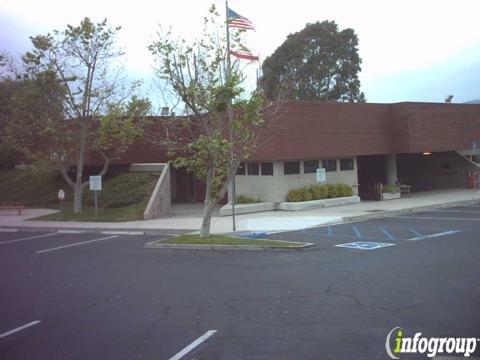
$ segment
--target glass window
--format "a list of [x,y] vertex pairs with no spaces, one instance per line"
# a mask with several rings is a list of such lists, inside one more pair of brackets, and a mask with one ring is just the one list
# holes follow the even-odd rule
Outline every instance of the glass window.
[[340,159],[340,170],[354,170],[354,162],[353,158],[348,158],[350,159]]
[[336,159],[329,159],[327,160],[322,160],[322,164],[325,169],[326,172],[332,172],[337,170],[337,163]]
[[273,163],[271,162],[262,162],[261,165],[261,175],[273,175]]
[[290,161],[288,162],[284,162],[284,173],[285,175],[292,174],[299,174],[300,172],[300,162],[298,161]]
[[236,175],[244,175],[246,174],[245,169],[245,163],[241,162],[243,163],[240,163],[237,169]]
[[316,173],[316,169],[319,168],[319,161],[317,160],[312,160],[308,161],[304,161],[304,173]]
[[248,175],[259,175],[259,163],[255,162],[247,162],[247,171]]

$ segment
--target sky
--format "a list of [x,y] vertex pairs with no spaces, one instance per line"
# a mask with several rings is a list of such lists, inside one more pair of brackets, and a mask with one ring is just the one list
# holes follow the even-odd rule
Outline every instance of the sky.
[[[476,0],[458,0],[454,1],[406,0],[401,1],[377,0],[310,1],[306,0],[286,1],[230,0],[228,5],[238,13],[250,19],[256,27],[256,31],[248,35],[261,59],[269,55],[285,41],[287,35],[302,30],[307,23],[328,20],[336,21],[340,29],[353,28],[359,37],[359,53],[362,60],[362,69],[359,75],[362,89],[368,102],[389,103],[406,101],[443,102],[446,95],[454,95],[453,102],[460,103],[480,98],[480,37],[479,24],[480,2]],[[97,22],[106,17],[111,25],[122,26],[118,41],[126,53],[126,67],[131,78],[140,78],[145,80],[144,90],[151,96],[157,96],[152,85],[152,58],[146,47],[155,39],[160,24],[165,29],[170,28],[181,37],[192,39],[201,34],[203,17],[212,3],[223,13],[226,2],[207,0],[186,1],[138,0],[125,2],[119,1],[85,0],[81,1],[55,0],[30,1],[22,0],[0,0],[0,49],[17,56],[30,48],[29,35],[45,34],[55,29],[63,29],[68,24],[77,24],[86,16]]]

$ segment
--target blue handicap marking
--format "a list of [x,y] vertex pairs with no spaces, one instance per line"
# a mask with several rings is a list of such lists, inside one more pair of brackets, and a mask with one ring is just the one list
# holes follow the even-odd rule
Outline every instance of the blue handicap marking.
[[335,246],[362,250],[372,250],[390,246],[394,245],[396,244],[390,243],[371,242],[361,241],[357,241],[359,242],[354,242],[342,244],[335,245]]
[[238,236],[243,238],[254,239],[264,239],[267,237],[267,233],[265,232],[260,232],[248,231],[246,232],[242,232],[235,234]]

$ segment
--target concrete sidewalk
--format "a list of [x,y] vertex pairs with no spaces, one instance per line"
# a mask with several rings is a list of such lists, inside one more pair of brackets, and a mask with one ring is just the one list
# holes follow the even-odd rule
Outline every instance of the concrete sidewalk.
[[[358,204],[296,212],[284,211],[271,211],[237,216],[237,231],[265,231],[269,232],[285,230],[291,230],[327,224],[381,217],[433,208],[480,202],[480,191],[465,189],[456,189],[415,193],[401,199],[385,201],[365,201]],[[80,229],[88,232],[111,231],[143,231],[147,234],[169,233],[173,234],[186,231],[196,231],[200,228],[201,220],[201,204],[196,204],[191,207],[194,211],[189,213],[185,208],[175,209],[169,217],[159,219],[116,223],[96,222],[31,221],[27,220],[56,211],[55,210],[43,209],[27,209],[22,216],[0,214],[0,228],[19,228],[26,229],[30,228],[55,229]],[[211,233],[227,233],[232,232],[232,216],[223,217],[215,216],[212,220]]]

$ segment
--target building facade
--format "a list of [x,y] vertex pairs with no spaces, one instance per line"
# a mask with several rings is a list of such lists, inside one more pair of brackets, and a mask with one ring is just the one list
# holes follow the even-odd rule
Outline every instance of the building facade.
[[[289,190],[316,183],[316,168],[326,169],[326,183],[347,183],[362,197],[367,195],[369,183],[392,184],[399,181],[411,185],[413,191],[469,186],[470,173],[479,172],[480,168],[473,159],[480,147],[480,105],[471,104],[423,103],[410,102],[387,104],[290,101],[283,104],[268,122],[268,127],[262,130],[256,151],[240,168],[236,176],[236,195],[243,195],[271,202],[281,202],[285,200]],[[203,183],[182,169],[171,169],[172,200],[182,202],[202,202],[205,192]],[[117,164],[168,162],[165,152],[141,140],[131,148]]]

